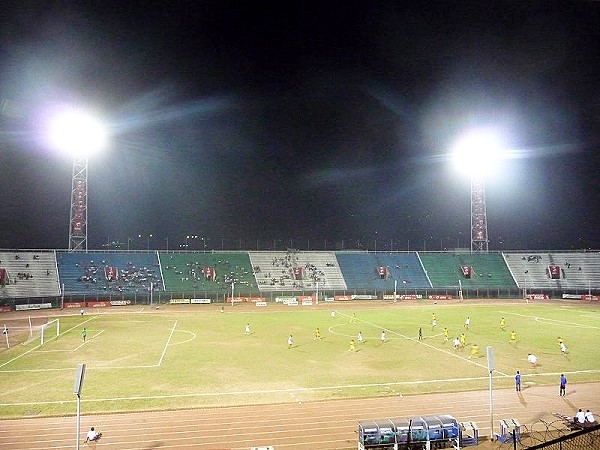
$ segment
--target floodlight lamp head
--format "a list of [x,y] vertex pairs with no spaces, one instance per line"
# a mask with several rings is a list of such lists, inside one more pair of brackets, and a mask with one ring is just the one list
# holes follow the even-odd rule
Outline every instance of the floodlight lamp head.
[[461,136],[456,142],[452,150],[452,154],[455,165],[461,171],[472,176],[476,173],[481,174],[487,173],[494,169],[504,156],[504,146],[501,138],[495,130],[487,129],[478,129],[469,132]]
[[105,128],[99,121],[87,113],[78,109],[71,109],[59,110],[49,121],[48,128],[48,136],[50,144],[57,150],[68,153],[74,158],[90,157],[105,148],[108,142],[108,136]]

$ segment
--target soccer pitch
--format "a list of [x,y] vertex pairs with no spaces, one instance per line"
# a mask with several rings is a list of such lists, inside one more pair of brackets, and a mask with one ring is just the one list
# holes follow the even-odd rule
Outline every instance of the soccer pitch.
[[[493,346],[495,364],[494,387],[513,387],[516,369],[523,374],[523,384],[557,384],[561,372],[566,374],[570,384],[586,381],[600,381],[600,350],[596,344],[600,333],[600,310],[594,306],[559,302],[551,304],[521,303],[449,303],[435,305],[430,302],[391,303],[369,302],[287,307],[272,305],[263,308],[247,305],[226,306],[223,313],[218,305],[163,306],[158,310],[147,307],[91,311],[82,316],[73,314],[60,317],[60,335],[40,346],[39,340],[5,349],[0,354],[0,417],[74,414],[76,401],[73,389],[77,364],[85,363],[87,368],[82,393],[82,409],[86,413],[185,408],[283,402],[296,402],[342,398],[405,395],[429,392],[487,389],[489,381],[486,347]],[[454,350],[452,339],[464,332],[468,341],[464,349]],[[567,356],[561,355],[558,343],[559,335],[570,350]],[[530,352],[538,357],[540,366],[532,367],[526,360]],[[470,355],[473,343],[479,346],[479,357]],[[509,342],[513,329],[517,336],[516,344]],[[288,336],[292,334],[295,344],[288,349]],[[364,343],[356,341],[359,330],[364,335]],[[450,340],[444,340],[443,330],[447,326]],[[469,329],[464,328],[465,317],[471,318]],[[502,316],[506,322],[505,331],[499,327]],[[355,340],[355,351],[350,350],[350,339]],[[315,339],[315,328],[320,330],[321,339]],[[423,334],[423,341],[417,340],[419,327]],[[245,334],[246,323],[250,325],[250,334]],[[432,328],[433,313],[438,326]],[[385,329],[386,343],[380,340]],[[85,343],[81,333],[86,327]]]

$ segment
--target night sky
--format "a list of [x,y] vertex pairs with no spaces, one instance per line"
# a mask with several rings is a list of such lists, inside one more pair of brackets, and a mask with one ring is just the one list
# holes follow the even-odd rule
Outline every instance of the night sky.
[[470,246],[470,178],[454,169],[448,154],[458,135],[476,126],[494,127],[501,131],[511,155],[485,179],[490,250],[600,248],[600,2],[584,1],[301,2],[201,1],[5,1],[0,2],[0,96],[18,107],[0,116],[0,248],[67,248],[72,160],[50,148],[44,140],[44,115],[51,104],[64,103],[87,109],[103,119],[111,133],[109,149],[89,161],[89,249],[98,249],[112,240],[134,249],[180,247],[188,234],[205,238],[188,240],[191,249],[323,249],[432,250]]

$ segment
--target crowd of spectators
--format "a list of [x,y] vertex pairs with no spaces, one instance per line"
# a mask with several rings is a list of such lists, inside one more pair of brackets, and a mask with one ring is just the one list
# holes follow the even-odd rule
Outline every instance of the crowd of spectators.
[[133,292],[141,290],[150,290],[151,285],[153,290],[161,290],[162,286],[162,280],[159,273],[155,268],[141,267],[136,267],[133,262],[127,262],[124,268],[116,268],[118,271],[115,276],[107,277],[105,269],[112,266],[103,259],[99,264],[91,260],[88,262],[83,262],[75,264],[79,267],[83,268],[83,274],[78,277],[78,281],[94,288],[98,290],[120,292]]

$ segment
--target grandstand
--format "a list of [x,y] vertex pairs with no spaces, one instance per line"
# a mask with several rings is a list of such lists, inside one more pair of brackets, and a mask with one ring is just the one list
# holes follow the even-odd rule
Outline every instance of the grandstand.
[[432,287],[415,252],[405,253],[375,253],[353,252],[337,252],[336,255],[349,290],[365,292],[392,292],[396,286],[398,292],[413,292],[420,289],[428,289]]
[[56,297],[60,295],[60,289],[57,272],[55,252],[5,252],[0,252],[0,270],[1,274],[0,291],[0,298]]
[[319,291],[323,296],[358,295],[382,299],[390,293],[423,295],[438,294],[457,295],[460,289],[466,297],[517,298],[526,293],[543,294],[546,298],[596,293],[600,285],[600,252],[508,252],[502,253],[436,252],[290,251],[139,252],[107,251],[78,252],[56,251],[0,251],[0,297],[5,305],[27,302],[36,303],[35,299],[48,298],[55,307],[67,296],[67,301],[135,299],[143,303],[148,301],[152,293],[158,302],[167,302],[179,298],[197,298],[226,301],[234,286],[236,296],[260,297],[271,299],[277,294],[312,293]]
[[[588,290],[592,287],[600,285],[600,253],[596,252],[529,252],[527,253],[505,253],[504,258],[519,287],[526,290],[535,289],[564,290],[577,292]],[[550,273],[553,267],[554,274]]]
[[90,294],[94,295],[103,294],[119,295],[150,291],[151,283],[154,290],[162,290],[162,277],[156,253],[112,252],[63,252],[56,252],[56,257],[60,279],[65,294]]
[[201,292],[204,297],[211,294],[222,294],[230,291],[233,282],[237,289],[242,289],[247,292],[257,292],[257,287],[248,253],[238,252],[194,252],[174,253],[160,252],[159,256],[164,280],[164,287],[166,291],[171,292],[186,293],[191,296]]
[[331,252],[301,252],[293,250],[282,252],[249,252],[250,259],[257,283],[261,292],[319,290],[346,290],[346,285],[343,275],[338,264],[335,253]]
[[441,252],[420,252],[419,256],[430,280],[434,288],[442,289],[462,287],[463,291],[467,290],[492,291],[516,289],[517,285],[503,258],[500,253],[473,253]]

